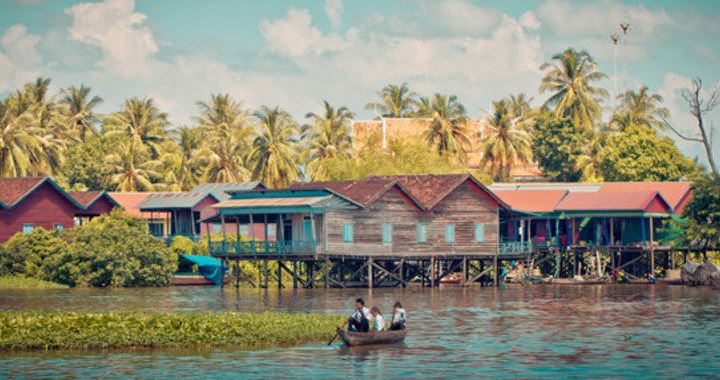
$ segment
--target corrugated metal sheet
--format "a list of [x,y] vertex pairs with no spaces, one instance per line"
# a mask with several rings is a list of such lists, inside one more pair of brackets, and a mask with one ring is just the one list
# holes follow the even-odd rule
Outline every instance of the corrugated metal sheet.
[[513,210],[534,213],[542,213],[553,212],[561,200],[568,194],[568,190],[497,190],[493,192],[502,200],[509,205]]
[[628,211],[644,211],[656,197],[661,199],[664,204],[669,208],[657,191],[634,191],[632,192],[602,192],[586,193],[580,192],[570,193],[557,205],[556,210],[561,211],[599,211],[612,210],[617,211],[621,210]]
[[211,194],[220,200],[226,200],[230,198],[230,194],[227,192],[251,191],[260,188],[264,188],[266,187],[259,182],[245,182],[241,183],[208,183],[199,185],[189,192],[189,194]]
[[154,193],[148,196],[139,206],[140,210],[159,210],[185,208],[191,208],[209,195],[200,193],[194,194],[183,192],[177,192],[173,193]]
[[255,207],[276,207],[299,206],[311,206],[332,198],[329,194],[328,196],[314,197],[299,197],[277,198],[262,198],[240,199],[232,199],[220,202],[210,207],[219,209],[224,208]]
[[126,213],[132,216],[141,217],[145,216],[140,210],[139,206],[148,196],[159,193],[141,192],[110,192],[109,195],[112,198],[121,206]]
[[521,190],[562,190],[572,192],[594,192],[599,191],[603,184],[601,183],[574,183],[552,182],[533,182],[529,183],[493,183],[487,187],[494,192],[498,191]]
[[641,191],[657,191],[673,208],[677,208],[682,199],[691,191],[691,182],[608,182],[603,184],[599,191],[604,192],[618,192]]

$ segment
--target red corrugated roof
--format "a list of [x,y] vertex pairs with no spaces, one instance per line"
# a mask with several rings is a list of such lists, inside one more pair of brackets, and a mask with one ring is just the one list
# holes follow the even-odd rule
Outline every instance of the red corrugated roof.
[[504,202],[509,205],[511,209],[519,211],[538,213],[543,212],[552,212],[569,191],[565,190],[497,190],[493,192]]
[[449,174],[445,175],[394,175],[388,176],[370,177],[371,179],[378,178],[395,180],[405,191],[425,209],[429,209],[435,206],[453,190],[470,177],[466,174]]
[[0,179],[0,202],[7,207],[12,207],[26,195],[38,186],[47,178],[45,177],[4,177]]
[[599,191],[602,192],[620,192],[643,191],[655,191],[661,194],[664,199],[675,209],[683,199],[691,190],[691,182],[608,182],[603,184]]
[[302,183],[298,182],[291,185],[288,189],[295,190],[322,190],[326,189],[336,193],[339,195],[363,206],[367,206],[375,200],[386,191],[395,184],[395,180],[376,178],[360,180],[332,181]]
[[122,207],[125,212],[129,215],[139,217],[143,217],[144,215],[137,206],[149,196],[158,193],[150,192],[112,192],[108,193],[111,198],[115,200],[116,203]]
[[557,206],[555,210],[562,211],[642,211],[647,209],[657,197],[664,205],[666,209],[670,207],[657,191],[638,191],[622,192],[618,191],[616,192],[571,192],[564,197]]
[[82,205],[87,208],[99,197],[105,192],[103,191],[79,191],[77,192],[71,192],[69,193],[76,201]]

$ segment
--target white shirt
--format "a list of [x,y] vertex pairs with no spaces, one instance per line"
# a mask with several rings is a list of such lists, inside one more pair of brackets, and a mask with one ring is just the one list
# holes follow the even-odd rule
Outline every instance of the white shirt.
[[384,330],[385,326],[385,321],[382,315],[379,314],[373,318],[373,330],[377,331],[381,331]]
[[[361,319],[360,313],[356,308],[352,315],[352,318],[359,322]],[[364,315],[366,319],[370,319],[370,311],[367,307],[363,307],[362,310],[362,315]]]
[[393,312],[392,323],[406,322],[405,310],[401,308],[397,309],[399,310]]

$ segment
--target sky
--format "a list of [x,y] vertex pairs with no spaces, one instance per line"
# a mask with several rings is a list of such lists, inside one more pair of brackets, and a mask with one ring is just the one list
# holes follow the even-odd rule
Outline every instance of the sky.
[[[86,84],[105,100],[98,111],[108,113],[118,109],[128,96],[152,97],[175,125],[190,125],[197,110],[196,102],[208,99],[211,93],[229,93],[249,108],[280,105],[302,123],[306,112],[320,112],[323,100],[349,107],[361,120],[376,116],[363,105],[377,98],[376,92],[386,84],[407,82],[412,90],[422,95],[456,94],[472,118],[487,115],[492,101],[522,91],[532,97],[534,106],[542,104],[549,95],[538,93],[542,64],[567,47],[588,51],[608,78],[601,84],[612,93],[617,82],[618,92],[644,84],[664,97],[676,127],[692,135],[695,126],[679,93],[695,77],[701,77],[708,88],[720,83],[720,1],[530,1],[328,0],[270,1],[113,0],[95,1],[50,0],[0,0],[0,96],[6,95],[38,76],[51,77],[54,90],[71,85]],[[619,32],[618,22],[630,22],[626,43],[624,65],[620,48],[617,69],[610,35]],[[679,147],[692,158],[702,151],[699,145],[678,140]],[[715,111],[708,122],[720,121]],[[606,116],[613,106],[606,102]]]

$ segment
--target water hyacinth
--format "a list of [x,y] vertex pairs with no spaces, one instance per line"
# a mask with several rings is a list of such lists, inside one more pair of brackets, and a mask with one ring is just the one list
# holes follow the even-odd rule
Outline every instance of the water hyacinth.
[[203,346],[234,345],[247,347],[269,345],[285,345],[328,340],[333,336],[335,327],[342,322],[342,317],[324,314],[297,314],[270,312],[258,313],[211,312],[189,313],[111,312],[106,313],[70,312],[5,311],[0,313],[0,351],[44,349],[95,349],[137,347],[158,347],[198,345]]

